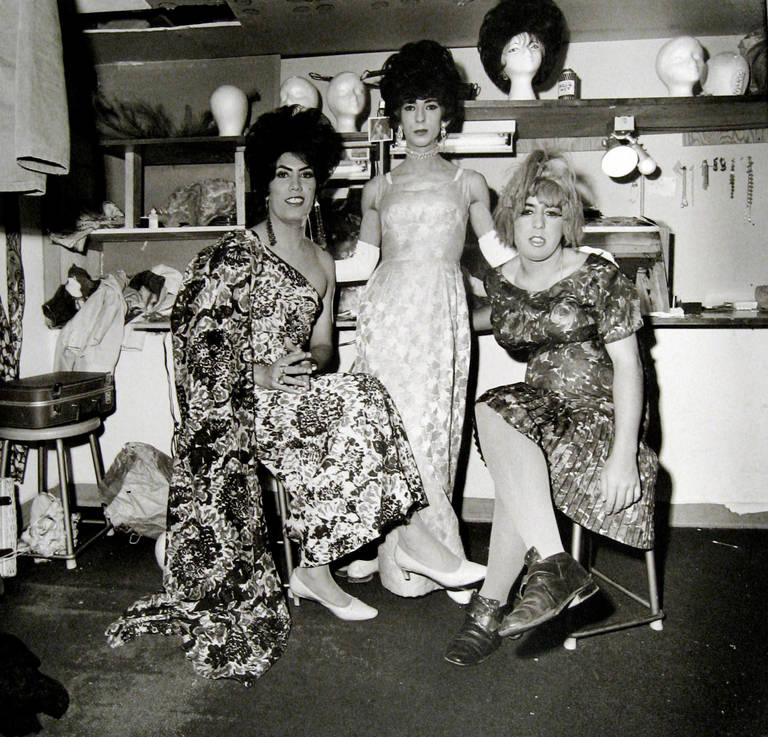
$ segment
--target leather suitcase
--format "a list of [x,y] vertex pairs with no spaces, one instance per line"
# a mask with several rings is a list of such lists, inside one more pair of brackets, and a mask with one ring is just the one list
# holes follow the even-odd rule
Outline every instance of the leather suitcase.
[[0,383],[0,426],[37,429],[73,423],[111,412],[115,404],[114,380],[112,374],[96,372],[75,372],[49,373]]

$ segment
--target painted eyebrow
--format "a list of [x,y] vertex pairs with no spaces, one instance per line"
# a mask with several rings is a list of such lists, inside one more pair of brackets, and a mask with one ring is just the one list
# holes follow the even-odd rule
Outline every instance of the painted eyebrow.
[[308,170],[313,171],[312,167],[309,165],[304,165],[300,167],[292,167],[288,165],[283,164],[279,164],[276,166],[276,170],[296,171],[303,172]]

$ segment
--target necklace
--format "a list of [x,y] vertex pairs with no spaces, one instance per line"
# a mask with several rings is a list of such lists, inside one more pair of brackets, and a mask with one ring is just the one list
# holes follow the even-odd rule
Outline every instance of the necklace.
[[432,158],[438,155],[439,151],[439,147],[437,143],[433,143],[430,147],[423,151],[416,151],[406,146],[406,156],[411,159],[418,160],[422,160]]

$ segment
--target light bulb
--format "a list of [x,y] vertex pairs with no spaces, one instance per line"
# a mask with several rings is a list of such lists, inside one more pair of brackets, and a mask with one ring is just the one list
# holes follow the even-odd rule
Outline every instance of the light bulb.
[[633,145],[638,157],[638,162],[637,167],[639,172],[644,175],[647,176],[656,171],[657,165],[655,161],[645,150],[641,145],[637,143]]
[[620,178],[629,174],[634,170],[638,163],[638,154],[631,146],[618,143],[608,150],[603,156],[601,163],[601,167],[605,174],[613,178]]

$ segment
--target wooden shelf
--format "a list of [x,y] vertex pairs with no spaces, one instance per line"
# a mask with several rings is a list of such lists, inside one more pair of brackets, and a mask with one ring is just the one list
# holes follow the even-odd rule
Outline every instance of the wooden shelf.
[[598,99],[578,100],[492,101],[469,101],[465,103],[465,120],[515,120],[518,139],[591,137],[604,136],[612,129],[615,116],[634,115],[637,133],[642,134],[768,128],[768,98],[762,95],[744,96]]
[[768,312],[753,310],[705,310],[698,314],[687,314],[682,317],[653,315],[646,318],[654,328],[720,328],[763,329],[768,327]]
[[143,165],[148,166],[159,165],[232,163],[237,149],[245,147],[245,137],[236,137],[202,136],[200,137],[129,139],[103,139],[100,143],[101,148],[109,155],[125,158],[127,152],[137,151],[141,152]]
[[165,228],[107,228],[94,230],[89,235],[89,243],[94,244],[120,242],[162,241],[205,239],[214,239],[234,230],[243,229],[243,225],[225,225],[223,226],[212,226]]
[[[143,193],[144,183],[144,171],[147,166],[160,166],[223,163],[232,164],[235,187],[236,221],[242,227],[245,223],[245,138],[241,136],[201,136],[182,138],[113,139],[101,140],[100,145],[105,154],[122,158],[124,162],[124,198],[125,228],[99,231],[95,238],[101,241],[167,239],[167,235],[147,238],[148,229],[136,228],[144,211]],[[196,229],[169,229],[163,229],[165,235],[170,231],[177,231],[176,238],[183,238]]]

